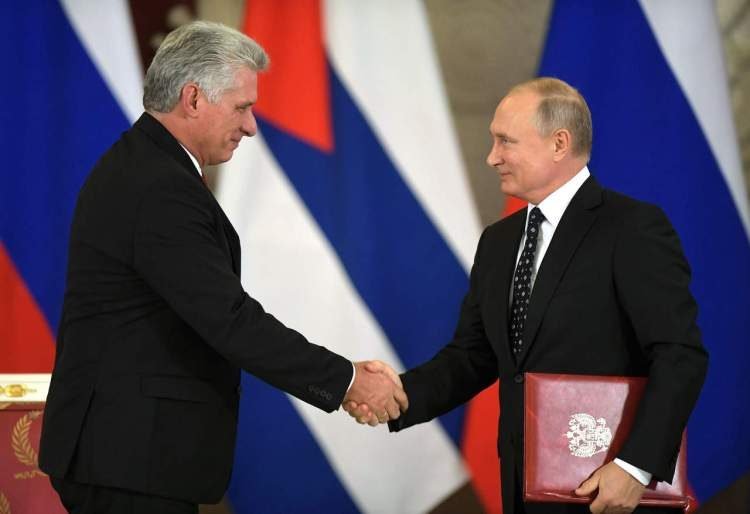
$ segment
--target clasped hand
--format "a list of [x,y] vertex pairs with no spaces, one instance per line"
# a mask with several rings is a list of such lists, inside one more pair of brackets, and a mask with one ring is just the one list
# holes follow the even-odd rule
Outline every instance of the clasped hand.
[[590,511],[594,514],[624,514],[631,513],[638,505],[645,490],[644,486],[615,463],[610,462],[597,470],[574,491],[577,496],[589,496],[596,492],[596,496],[590,505]]
[[380,361],[365,361],[353,363],[356,369],[355,379],[341,406],[359,423],[374,426],[397,418],[408,409],[408,399],[398,374],[388,365]]

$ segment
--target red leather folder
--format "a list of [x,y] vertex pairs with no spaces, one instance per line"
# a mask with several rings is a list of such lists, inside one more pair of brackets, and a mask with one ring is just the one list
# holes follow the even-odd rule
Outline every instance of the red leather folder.
[[[588,503],[593,499],[574,495],[574,490],[598,468],[615,459],[631,428],[638,403],[644,392],[647,379],[638,377],[624,377],[525,373],[524,454],[524,500],[539,502]],[[672,484],[651,481],[641,500],[641,505],[679,507],[686,508],[690,500],[687,487],[686,440],[684,432]]]

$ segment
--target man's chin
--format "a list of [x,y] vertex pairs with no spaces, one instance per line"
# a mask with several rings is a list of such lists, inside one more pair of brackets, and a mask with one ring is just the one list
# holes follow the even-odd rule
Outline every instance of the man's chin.
[[220,156],[217,156],[217,158],[208,164],[214,165],[217,165],[222,164],[229,161],[233,156],[234,151],[232,150]]
[[517,196],[518,188],[507,180],[504,180],[501,178],[499,187],[501,192],[506,195]]

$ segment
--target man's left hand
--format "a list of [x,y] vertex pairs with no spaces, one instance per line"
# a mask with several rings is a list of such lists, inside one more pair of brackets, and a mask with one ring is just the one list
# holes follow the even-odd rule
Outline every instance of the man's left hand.
[[590,511],[594,514],[626,514],[631,512],[637,507],[646,487],[612,461],[597,470],[574,491],[577,496],[588,496],[599,490],[590,506]]

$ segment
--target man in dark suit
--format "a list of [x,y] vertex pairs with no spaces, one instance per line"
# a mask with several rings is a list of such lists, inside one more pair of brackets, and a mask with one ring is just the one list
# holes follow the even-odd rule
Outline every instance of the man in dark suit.
[[307,341],[302,335],[280,323],[243,290],[240,281],[240,247],[237,235],[203,180],[201,166],[228,161],[242,138],[257,133],[252,108],[257,98],[257,76],[269,62],[263,49],[243,34],[218,24],[196,22],[174,31],[164,40],[146,74],[144,98],[145,114],[101,157],[80,191],[71,231],[68,276],[54,370],[44,418],[39,467],[48,473],[66,508],[76,513],[127,513],[198,512],[197,503],[214,503],[222,497],[230,477],[236,429],[241,369],[329,413],[337,409],[345,397],[369,404],[382,421],[397,418],[407,402],[402,390],[386,377]]
[[[602,188],[586,169],[592,145],[591,116],[585,101],[575,89],[557,79],[541,78],[517,86],[500,102],[490,128],[494,142],[487,161],[499,174],[502,192],[529,201],[529,207],[486,228],[480,240],[454,339],[431,360],[401,375],[412,408],[389,426],[395,432],[443,414],[465,402],[500,377],[501,421],[498,448],[502,465],[502,493],[504,513],[533,513],[632,512],[650,479],[672,480],[681,435],[702,385],[708,361],[696,323],[697,306],[689,291],[690,271],[675,232],[661,209]],[[523,472],[523,374],[527,371],[576,374],[648,376],[648,384],[632,430],[617,459],[601,467],[575,492],[596,497],[590,506],[524,503],[520,495]],[[352,403],[344,407],[361,422],[377,423],[366,408]],[[382,364],[370,364],[370,369],[393,373]],[[661,512],[642,508],[636,512]],[[636,138],[626,137],[624,145]]]

